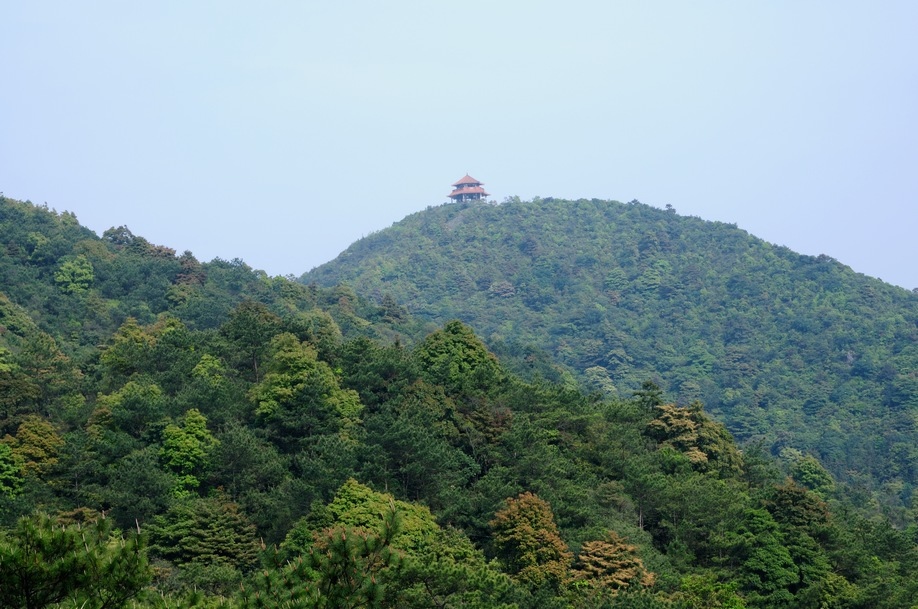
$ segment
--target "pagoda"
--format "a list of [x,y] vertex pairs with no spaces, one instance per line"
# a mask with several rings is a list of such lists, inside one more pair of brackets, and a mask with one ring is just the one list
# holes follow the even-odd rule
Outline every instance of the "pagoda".
[[491,195],[483,189],[481,182],[466,174],[465,176],[453,184],[453,191],[446,196],[456,202],[480,200]]

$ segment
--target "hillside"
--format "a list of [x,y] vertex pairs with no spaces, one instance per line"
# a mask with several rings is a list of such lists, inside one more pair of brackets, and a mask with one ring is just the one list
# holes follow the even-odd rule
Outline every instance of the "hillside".
[[129,317],[141,324],[151,324],[164,315],[173,316],[194,330],[213,330],[228,320],[236,307],[245,302],[259,301],[275,314],[297,314],[306,319],[320,310],[332,316],[345,335],[386,339],[423,334],[424,329],[413,326],[397,307],[382,308],[344,288],[328,290],[311,289],[251,268],[241,259],[199,262],[189,250],[179,254],[169,248],[153,244],[123,226],[110,228],[101,237],[81,225],[72,213],[56,211],[0,196],[0,328],[0,346],[18,346],[25,325],[50,336],[70,357],[91,357],[93,351],[106,342]]
[[535,345],[574,373],[585,385],[608,395],[628,396],[649,378],[663,387],[666,397],[685,405],[699,399],[743,443],[763,442],[769,451],[792,463],[815,454],[841,482],[880,496],[880,508],[901,516],[918,481],[918,295],[856,273],[833,258],[804,256],[760,240],[731,225],[707,221],[640,204],[593,200],[544,200],[511,201],[498,205],[465,203],[429,208],[353,244],[336,259],[302,276],[302,282],[324,286],[346,283],[359,293],[404,304],[412,314],[439,323],[455,318],[469,324],[494,348],[504,352]]
[[685,409],[664,401],[658,387],[647,382],[631,397],[581,393],[567,383],[520,379],[494,356],[470,328],[455,320],[431,329],[388,299],[375,306],[344,287],[309,287],[252,270],[240,260],[203,262],[150,243],[122,226],[94,236],[71,215],[0,198],[0,445],[0,603],[3,607],[120,609],[298,607],[569,609],[742,607],[909,607],[917,592],[918,526],[896,531],[888,521],[837,492],[816,460],[801,456],[785,477],[766,454],[739,450],[727,431],[697,404]]

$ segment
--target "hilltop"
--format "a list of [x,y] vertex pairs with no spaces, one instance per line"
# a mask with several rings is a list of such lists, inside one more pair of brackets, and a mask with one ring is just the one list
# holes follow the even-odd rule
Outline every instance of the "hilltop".
[[303,275],[301,281],[322,286],[346,283],[359,293],[405,305],[413,315],[438,323],[457,318],[473,327],[498,352],[532,354],[533,346],[572,373],[583,385],[607,395],[628,396],[649,379],[661,386],[667,398],[686,405],[699,400],[743,443],[763,443],[770,453],[795,463],[803,455],[817,456],[839,480],[875,492],[886,510],[907,506],[918,477],[918,295],[857,273],[831,257],[801,255],[757,238],[731,224],[710,222],[641,204],[594,200],[515,199],[502,204],[464,203],[427,208],[353,244],[334,260]]

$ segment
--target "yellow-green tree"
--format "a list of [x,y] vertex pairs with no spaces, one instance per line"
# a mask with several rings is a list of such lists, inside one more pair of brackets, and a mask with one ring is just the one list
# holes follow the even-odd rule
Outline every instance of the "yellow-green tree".
[[517,580],[533,587],[549,586],[558,589],[570,579],[569,570],[573,556],[567,545],[561,538],[550,504],[531,492],[524,492],[517,497],[508,499],[504,508],[497,512],[490,524],[493,531],[493,541],[498,558],[506,571]]
[[639,555],[637,546],[630,544],[615,531],[608,531],[604,539],[584,542],[573,569],[574,580],[585,582],[589,585],[603,588],[622,589],[634,585],[649,587],[655,582],[655,574],[646,569]]
[[24,418],[19,426],[15,435],[6,437],[2,440],[11,447],[13,455],[22,465],[23,471],[27,474],[42,476],[49,472],[58,462],[59,455],[64,442],[51,422],[37,415],[29,415]]
[[706,415],[700,402],[695,402],[686,408],[681,408],[674,404],[661,404],[655,407],[655,417],[648,423],[645,433],[664,446],[670,446],[686,456],[692,464],[693,468],[700,471],[718,471],[724,473],[738,473],[742,466],[742,457],[726,428]]

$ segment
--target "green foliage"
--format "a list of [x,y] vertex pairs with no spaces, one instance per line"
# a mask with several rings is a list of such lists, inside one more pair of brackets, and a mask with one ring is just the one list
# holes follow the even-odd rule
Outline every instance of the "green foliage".
[[399,556],[390,545],[399,525],[393,509],[382,515],[383,523],[378,530],[373,531],[345,526],[331,527],[317,534],[313,546],[305,556],[301,556],[272,572],[264,571],[248,590],[244,588],[240,598],[240,607],[292,607],[313,609],[350,608],[382,608],[386,589],[384,581],[390,571],[398,568]]
[[229,592],[228,588],[239,582],[242,574],[256,567],[260,545],[255,528],[239,510],[238,505],[222,495],[216,494],[205,498],[195,497],[184,499],[174,504],[165,514],[158,516],[147,526],[151,541],[151,552],[164,559],[171,562],[177,573],[170,574],[181,583],[203,587],[211,592]]
[[329,365],[317,359],[316,349],[306,343],[301,343],[293,334],[283,333],[276,336],[270,341],[270,350],[263,380],[254,387],[250,394],[252,401],[256,403],[255,414],[272,428],[277,443],[285,450],[291,450],[307,441],[311,436],[338,433],[344,438],[352,439],[355,427],[360,423],[360,416],[363,408],[355,391],[340,388],[338,381]]
[[154,425],[159,423],[165,417],[167,400],[161,388],[147,379],[141,379],[137,381],[130,381],[114,393],[98,396],[96,409],[92,423],[98,426],[106,426],[126,433],[138,439],[146,438]]
[[441,386],[451,395],[464,395],[475,396],[493,391],[501,382],[503,373],[497,360],[487,349],[470,328],[457,321],[450,321],[441,329],[429,335],[414,353],[423,377],[433,384]]
[[792,557],[783,543],[783,539],[778,526],[767,511],[759,509],[747,511],[744,524],[737,534],[731,538],[732,546],[731,550],[740,562],[738,582],[742,590],[747,593],[747,597],[751,606],[773,607],[792,606],[793,596],[791,588],[798,580]]
[[687,408],[680,408],[673,404],[662,404],[655,407],[655,417],[647,424],[646,434],[663,445],[672,447],[687,457],[693,468],[703,471],[712,470],[722,472],[738,473],[742,467],[742,459],[729,434],[723,426],[704,415],[702,404],[695,402]]
[[160,452],[164,465],[178,476],[177,496],[182,497],[187,496],[200,486],[201,480],[211,466],[211,457],[219,443],[207,429],[207,419],[196,409],[191,409],[181,418],[180,425],[168,424],[162,432],[162,447]]
[[[819,460],[839,485],[866,489],[878,499],[873,513],[888,512],[901,527],[918,477],[918,431],[914,417],[918,352],[914,347],[918,300],[912,293],[856,273],[828,257],[803,256],[755,238],[731,225],[704,221],[634,202],[539,199],[531,201],[509,200],[501,205],[463,204],[429,208],[352,244],[340,257],[305,274],[300,280],[328,287],[345,282],[360,293],[387,297],[439,324],[460,318],[503,355],[516,359],[506,367],[524,372],[535,359],[530,350],[505,348],[507,344],[532,345],[574,374],[590,390],[628,395],[649,378],[656,380],[668,400],[683,405],[698,400],[741,441],[762,441],[772,455],[789,446]],[[449,378],[450,371],[439,367],[436,378]]]
[[95,609],[118,609],[125,606],[150,581],[151,573],[146,557],[145,544],[142,537],[132,534],[125,538],[115,534],[106,521],[100,520],[83,525],[61,525],[42,513],[19,519],[13,530],[0,532],[0,606],[13,608],[38,609],[67,601],[79,606]]
[[727,583],[719,582],[709,574],[687,576],[683,579],[677,597],[679,601],[679,606],[689,609],[744,609],[748,607],[737,593],[737,585],[733,583]]
[[14,436],[2,439],[10,445],[13,456],[21,465],[23,472],[28,475],[44,476],[57,465],[60,452],[64,442],[51,422],[36,415],[29,415],[23,419]]
[[[405,239],[415,258],[381,260],[377,306],[345,286],[322,288],[266,276],[239,260],[203,262],[152,244],[121,226],[98,238],[67,215],[0,198],[0,281],[0,522],[5,542],[15,537],[16,519],[39,508],[64,512],[71,523],[105,512],[109,523],[150,533],[155,579],[136,607],[342,606],[491,608],[734,607],[907,607],[918,594],[914,510],[908,511],[918,465],[912,409],[914,308],[897,291],[851,274],[830,261],[796,256],[751,239],[728,226],[706,224],[636,204],[511,202],[507,207],[460,205],[420,215],[424,235]],[[55,272],[81,255],[92,265],[93,280],[79,293],[64,293]],[[485,331],[499,361],[466,323],[433,324],[435,309],[418,309],[429,289],[437,306]],[[566,230],[533,230],[549,210]],[[90,606],[103,596],[70,594],[62,603]],[[116,562],[146,579],[149,570],[124,556]],[[742,452],[712,413],[748,443]],[[573,374],[593,382],[589,396],[577,390]],[[423,249],[435,240],[449,258]],[[403,279],[419,287],[400,292]],[[883,320],[867,328],[858,319]]]
[[11,498],[20,492],[23,483],[22,476],[22,469],[12,450],[8,444],[0,442],[0,498]]
[[94,279],[94,270],[92,265],[88,259],[83,255],[79,255],[74,258],[63,261],[53,277],[63,293],[68,294],[78,294],[86,292],[92,284]]

